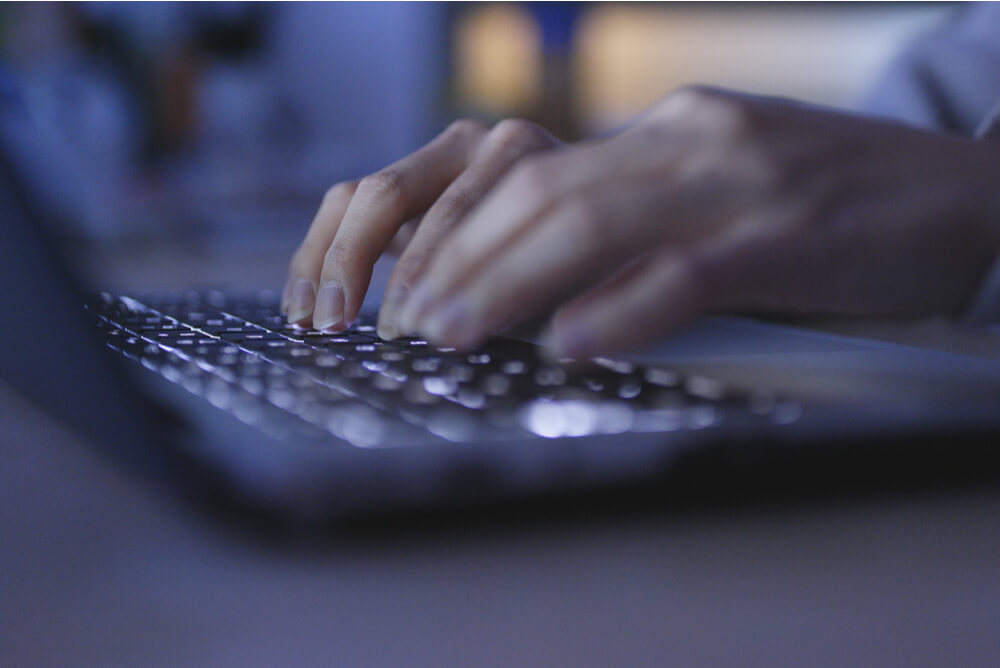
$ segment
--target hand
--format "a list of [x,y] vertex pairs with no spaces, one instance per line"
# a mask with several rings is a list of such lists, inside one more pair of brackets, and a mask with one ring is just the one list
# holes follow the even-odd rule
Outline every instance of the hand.
[[[484,198],[482,189],[464,203],[481,202],[466,216],[454,216],[418,245],[420,265],[405,264],[406,287],[420,280],[402,309],[392,306],[397,331],[422,334],[441,345],[470,347],[510,323],[559,305],[548,335],[554,354],[578,357],[638,346],[708,310],[910,316],[961,313],[1000,246],[1000,151],[986,143],[796,104],[692,87],[673,94],[627,130],[609,139],[521,158]],[[370,240],[369,251],[380,248],[402,216],[372,216],[356,221],[351,238]],[[418,203],[430,202],[443,183],[435,181]],[[331,250],[332,261],[347,260]]]
[[349,326],[357,316],[369,284],[374,263],[386,249],[404,247],[388,282],[377,329],[384,338],[396,338],[396,309],[407,298],[415,279],[444,238],[515,163],[530,153],[557,148],[560,143],[541,128],[524,121],[503,121],[490,130],[476,121],[460,120],[423,148],[392,165],[357,182],[338,183],[328,191],[306,237],[292,259],[281,305],[290,323],[338,332]]

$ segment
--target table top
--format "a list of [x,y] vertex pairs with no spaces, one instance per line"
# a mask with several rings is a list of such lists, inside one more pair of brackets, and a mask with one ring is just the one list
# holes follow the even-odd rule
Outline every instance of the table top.
[[9,665],[702,665],[990,665],[1000,659],[1000,486],[986,483],[901,489],[844,498],[749,500],[682,508],[625,502],[602,510],[593,504],[515,515],[405,521],[369,530],[331,531],[315,542],[264,538],[179,503],[168,491],[131,476],[0,383],[0,664]]
[[3,417],[0,477],[0,593],[0,662],[9,665],[471,665],[988,665],[1000,659],[1000,488],[985,486],[890,493],[840,501],[768,503],[681,510],[621,506],[612,512],[567,512],[480,522],[466,515],[459,521],[331,533],[316,542],[265,540],[199,513],[164,491],[130,476],[5,388],[0,387],[0,413]]

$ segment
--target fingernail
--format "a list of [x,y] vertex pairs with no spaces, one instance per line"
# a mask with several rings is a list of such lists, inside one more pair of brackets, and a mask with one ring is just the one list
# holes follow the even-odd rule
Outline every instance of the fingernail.
[[288,323],[295,323],[307,318],[312,314],[315,301],[315,288],[311,281],[304,279],[298,279],[292,288],[288,308]]
[[394,286],[387,291],[380,310],[377,326],[377,331],[380,337],[384,339],[391,340],[399,337],[400,333],[397,323],[397,315],[409,292],[405,286]]
[[447,301],[442,307],[435,309],[424,318],[421,329],[422,333],[428,338],[436,342],[454,344],[463,342],[469,337],[470,313],[468,300],[463,297],[456,297]]
[[336,281],[328,281],[321,286],[316,298],[316,303],[313,315],[313,327],[318,330],[324,330],[332,328],[341,323],[344,317],[345,295],[343,287]]
[[397,329],[404,334],[413,334],[416,330],[418,322],[423,313],[433,300],[434,292],[430,284],[422,280],[413,290],[409,298],[400,309],[396,325]]

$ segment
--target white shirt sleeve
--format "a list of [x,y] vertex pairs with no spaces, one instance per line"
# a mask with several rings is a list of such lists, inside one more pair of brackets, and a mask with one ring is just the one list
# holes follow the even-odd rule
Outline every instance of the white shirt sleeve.
[[899,120],[921,127],[971,136],[1000,99],[1000,3],[969,3],[960,5],[936,28],[916,40],[899,54],[856,105],[858,111]]

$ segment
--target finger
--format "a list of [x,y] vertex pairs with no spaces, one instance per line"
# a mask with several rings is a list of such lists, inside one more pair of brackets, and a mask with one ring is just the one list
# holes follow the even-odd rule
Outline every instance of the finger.
[[595,169],[598,160],[589,159],[588,155],[595,147],[579,148],[575,147],[526,158],[511,170],[459,227],[434,249],[419,277],[419,282],[399,312],[399,329],[412,333],[431,307],[489,257],[499,252],[568,192],[599,177],[599,170]]
[[611,352],[635,349],[684,324],[709,308],[716,280],[707,274],[694,255],[668,248],[656,251],[626,269],[609,281],[559,310],[545,338],[552,354],[557,357],[584,358]]
[[402,254],[412,239],[420,223],[420,219],[412,219],[401,226],[388,245],[385,252],[398,257]]
[[653,184],[659,189],[678,190],[683,186],[692,200],[711,194],[719,197],[720,206],[728,206],[739,197],[746,197],[747,187],[720,187],[720,183],[734,180],[727,170],[743,168],[722,163],[713,175],[710,161],[701,160],[696,172],[687,167],[692,146],[690,138],[682,136],[660,139],[656,160],[648,159],[650,138],[641,132],[631,132],[603,143],[581,146],[528,159],[511,171],[458,229],[436,249],[411,297],[400,312],[400,327],[405,331],[416,331],[432,310],[441,309],[446,298],[496,258],[500,257],[556,205],[577,193],[587,194],[607,187],[609,175],[619,182],[635,181],[638,185]]
[[397,311],[409,295],[413,284],[433,253],[440,245],[445,236],[459,223],[511,166],[525,155],[557,146],[558,141],[543,129],[526,121],[506,120],[494,127],[484,139],[467,169],[451,184],[428,211],[397,263],[387,285],[379,316],[378,329],[380,336],[388,339],[395,338],[400,332],[397,322]]
[[[626,252],[628,234],[622,234],[620,242],[611,245],[607,228],[618,212],[627,215],[630,206],[641,204],[632,200],[649,198],[650,194],[617,184],[571,194],[545,214],[501,251],[482,260],[474,273],[467,276],[455,290],[445,294],[418,323],[419,331],[439,345],[471,347],[500,324],[531,316],[565,291],[569,286],[590,278],[595,281],[607,267],[619,263]],[[642,246],[639,238],[632,243]]]
[[607,352],[634,349],[708,311],[757,309],[763,306],[793,305],[800,296],[813,294],[815,285],[802,283],[802,277],[814,273],[825,273],[824,258],[805,253],[793,240],[799,237],[796,222],[803,217],[803,209],[797,202],[747,211],[713,234],[685,244],[667,244],[644,256],[611,279],[560,309],[546,337],[555,356],[584,357]]
[[288,314],[288,322],[307,325],[311,320],[317,285],[325,254],[334,237],[357,186],[356,182],[344,182],[336,185],[328,190],[314,219],[304,239],[291,260],[287,280],[283,291],[281,307],[282,311]]
[[613,269],[657,246],[686,244],[712,236],[729,222],[738,203],[730,190],[709,182],[692,187],[668,188],[663,185],[657,173],[640,179],[633,177],[580,190],[569,195],[499,253],[484,259],[476,271],[431,309],[419,324],[422,333],[441,345],[469,347],[507,323],[532,316],[567,293],[592,285]]
[[453,124],[425,147],[382,170],[361,180],[324,259],[313,317],[314,328],[342,330],[356,318],[369,283],[373,265],[405,221],[424,212],[465,168],[485,129],[481,124],[473,121],[460,121]]

